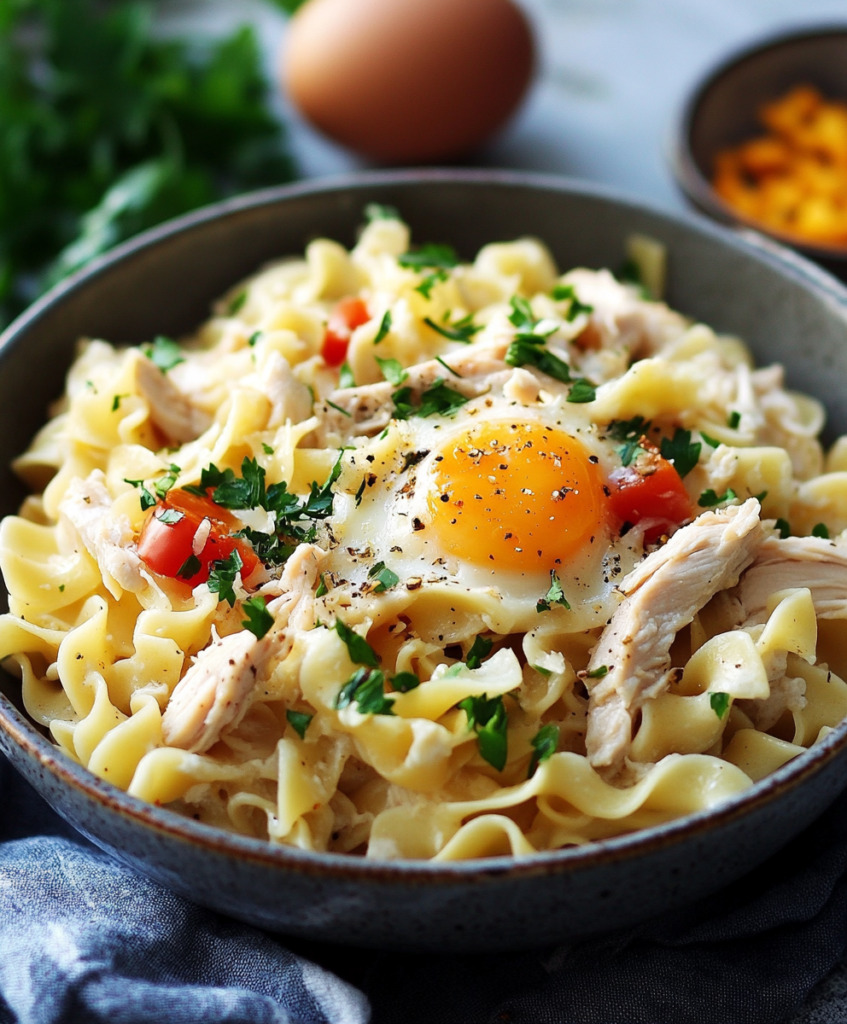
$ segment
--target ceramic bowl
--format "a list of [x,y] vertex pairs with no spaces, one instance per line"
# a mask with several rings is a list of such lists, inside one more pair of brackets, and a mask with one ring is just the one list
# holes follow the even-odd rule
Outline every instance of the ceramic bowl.
[[707,73],[695,86],[685,103],[676,129],[672,157],[676,179],[688,198],[695,206],[723,223],[745,226],[764,232],[806,254],[843,279],[847,278],[847,248],[799,243],[796,238],[780,235],[742,217],[717,194],[711,184],[716,154],[764,133],[757,114],[761,105],[783,95],[797,84],[812,84],[827,98],[847,100],[847,22],[839,25],[816,26],[770,37],[731,55]]
[[[668,299],[675,308],[748,340],[759,362],[782,361],[791,387],[818,395],[829,407],[831,433],[847,432],[847,291],[821,271],[778,248],[762,247],[695,217],[665,215],[605,191],[559,179],[507,173],[452,170],[369,174],[328,183],[308,183],[247,196],[174,221],[120,248],[46,295],[0,338],[0,513],[12,512],[24,493],[7,468],[44,420],[47,404],[60,394],[77,337],[90,334],[119,342],[139,342],[159,333],[179,336],[205,319],[212,298],[271,258],[298,253],[318,234],[352,244],[365,204],[375,201],[396,205],[419,240],[450,241],[469,259],[483,243],[531,234],[546,240],[562,268],[618,266],[630,232],[648,233],[667,244],[670,255]],[[5,676],[0,704],[0,747],[41,795],[82,833],[116,857],[195,902],[274,931],[349,944],[446,951],[508,949],[572,938],[636,922],[715,890],[763,861],[818,816],[847,784],[847,725],[743,794],[714,810],[624,837],[522,859],[496,858],[458,863],[384,862],[305,852],[225,833],[137,801],[78,767],[22,715],[15,680]]]

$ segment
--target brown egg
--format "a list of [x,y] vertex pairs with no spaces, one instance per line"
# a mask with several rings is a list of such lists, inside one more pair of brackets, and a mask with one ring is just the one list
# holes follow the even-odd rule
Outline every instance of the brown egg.
[[533,39],[525,16],[512,0],[309,0],[290,21],[282,63],[283,83],[294,103],[314,125],[341,144],[380,161],[402,163],[428,162],[462,155],[481,143],[502,124],[516,108],[533,75]]

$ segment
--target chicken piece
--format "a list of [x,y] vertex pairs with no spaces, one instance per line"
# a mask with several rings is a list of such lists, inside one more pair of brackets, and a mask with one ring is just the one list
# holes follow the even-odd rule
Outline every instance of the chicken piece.
[[770,694],[767,698],[759,700],[737,700],[737,705],[751,720],[758,730],[767,731],[777,723],[785,711],[800,711],[806,704],[805,692],[806,684],[805,679],[783,676],[770,682]]
[[143,564],[137,553],[133,532],[129,519],[123,515],[112,514],[113,500],[106,486],[104,473],[98,469],[91,472],[87,478],[72,480],[59,506],[60,519],[71,526],[79,536],[86,549],[98,564],[107,589],[117,600],[123,591],[139,593],[147,587],[147,581],[142,574]]
[[742,577],[738,593],[746,614],[746,626],[764,622],[767,617],[767,601],[771,595],[785,589],[808,588],[811,592],[816,614],[821,619],[847,619],[847,543],[812,537],[791,537],[783,539],[771,537],[764,542],[755,561]]
[[[591,656],[586,680],[590,694],[586,743],[589,760],[595,766],[619,768],[630,747],[633,714],[644,701],[659,694],[667,686],[671,646],[676,635],[716,593],[736,585],[743,570],[754,560],[764,538],[757,500],[750,499],[742,505],[700,515],[694,522],[679,530],[662,548],[650,554],[619,586],[625,598],[609,622]],[[599,678],[591,678],[604,667],[608,670]]]
[[279,352],[273,351],[267,359],[262,370],[260,381],[260,388],[270,401],[272,408],[268,423],[268,428],[275,428],[289,421],[293,423],[300,423],[311,415],[312,407],[312,397],[308,387],[295,377],[288,362]]
[[329,553],[315,544],[300,544],[288,559],[280,579],[272,581],[262,588],[261,593],[274,599],[267,605],[277,622],[284,622],[294,629],[312,629],[315,619],[314,607],[315,599],[314,594],[320,570]]
[[174,384],[172,380],[147,357],[140,356],[136,363],[136,387],[148,403],[150,420],[170,439],[180,442],[193,441],[208,428],[211,422],[209,414],[193,405],[189,398]]
[[251,632],[245,630],[226,636],[199,653],[195,661],[174,689],[162,719],[162,733],[165,744],[201,754],[212,746],[227,727],[237,725],[250,705],[250,697],[258,680],[264,675],[269,663],[282,649],[285,638],[280,632],[270,633],[260,640]]

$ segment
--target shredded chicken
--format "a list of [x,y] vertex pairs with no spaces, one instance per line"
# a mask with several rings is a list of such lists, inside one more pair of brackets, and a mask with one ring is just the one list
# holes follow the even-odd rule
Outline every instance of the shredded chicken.
[[260,592],[264,595],[273,598],[268,605],[268,609],[278,623],[283,622],[296,629],[311,629],[315,622],[314,593],[322,564],[329,554],[317,545],[304,543],[299,545],[288,559],[281,577],[265,585]]
[[801,678],[795,678],[784,675],[770,682],[770,694],[767,698],[759,700],[741,700],[737,702],[738,707],[749,717],[758,730],[767,731],[775,725],[786,710],[792,711],[801,710],[806,704],[805,691],[807,682]]
[[289,420],[293,423],[303,422],[311,415],[312,405],[312,397],[308,387],[295,377],[288,362],[279,352],[272,351],[265,363],[260,380],[260,389],[267,395],[272,407],[268,423],[269,428],[276,428]]
[[150,419],[168,438],[180,442],[191,441],[201,435],[210,425],[211,417],[193,404],[187,396],[173,382],[168,375],[161,370],[148,358],[140,355],[136,363],[136,384],[139,391],[148,403]]
[[260,640],[251,632],[245,630],[227,636],[203,650],[175,688],[162,719],[162,733],[165,744],[197,753],[205,751],[215,743],[226,728],[237,725],[249,707],[249,698],[258,680],[264,675],[271,660],[280,653],[285,642],[284,634],[277,632],[270,633]]
[[123,590],[138,594],[148,586],[142,573],[143,565],[136,551],[132,527],[127,517],[112,515],[113,500],[106,486],[104,473],[98,469],[91,472],[87,478],[72,480],[59,507],[60,518],[75,530],[87,550],[98,564],[108,590],[114,597],[119,598]]
[[718,592],[736,585],[742,572],[755,558],[764,536],[759,517],[759,502],[752,498],[742,505],[704,514],[678,532],[660,549],[650,554],[619,586],[625,598],[602,634],[589,662],[587,683],[590,692],[589,715],[586,743],[589,759],[595,767],[620,767],[630,748],[633,712],[646,700],[659,694],[667,686],[671,646],[678,631],[692,622],[696,613]]
[[746,625],[764,622],[767,617],[767,601],[772,594],[791,588],[809,588],[817,616],[826,619],[847,619],[847,543],[843,540],[835,541],[812,537],[791,537],[784,539],[772,537],[765,541],[755,561],[743,576],[737,593],[745,610]]

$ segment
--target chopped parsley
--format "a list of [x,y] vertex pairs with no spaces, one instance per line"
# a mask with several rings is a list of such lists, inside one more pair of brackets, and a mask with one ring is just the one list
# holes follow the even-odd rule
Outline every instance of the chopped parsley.
[[405,693],[417,688],[421,684],[418,678],[413,672],[400,672],[390,680],[394,690],[398,692]]
[[141,510],[145,511],[153,507],[157,504],[157,500],[153,495],[146,487],[143,480],[132,480],[124,478],[124,482],[134,487],[140,489],[140,502]]
[[585,378],[579,378],[574,381],[567,398],[567,402],[582,404],[593,402],[596,398],[596,387],[590,381]]
[[595,679],[605,678],[609,671],[609,667],[605,665],[602,665],[590,671],[586,672],[586,678]]
[[167,473],[163,476],[153,482],[153,488],[157,496],[163,500],[166,498],[167,494],[173,487],[181,471],[180,467],[174,464],[171,464]]
[[145,356],[152,361],[163,374],[167,372],[185,360],[181,350],[177,342],[168,337],[159,335],[155,338],[152,345],[142,345],[142,351]]
[[407,379],[408,374],[399,361],[395,359],[391,358],[384,359],[379,357],[374,357],[384,378],[396,387],[398,387]]
[[512,312],[509,317],[510,322],[520,331],[531,332],[539,321],[535,318],[528,300],[519,296],[513,296],[510,301]]
[[352,414],[347,410],[328,399],[326,399],[326,404],[338,412],[349,418],[352,418]]
[[477,635],[472,646],[469,651],[466,660],[467,667],[472,670],[480,667],[482,660],[488,656],[493,646],[493,640],[484,638],[480,635]]
[[551,585],[544,599],[538,601],[536,607],[538,613],[549,611],[553,604],[559,604],[570,611],[570,606],[565,596],[555,570],[550,570]]
[[242,622],[242,626],[251,632],[260,640],[266,635],[273,625],[274,620],[267,608],[266,599],[262,596],[258,595],[243,601],[242,608],[248,618]]
[[379,220],[401,220],[399,212],[394,206],[375,202],[365,205],[364,214],[369,223]]
[[367,483],[367,476],[364,476],[359,487],[356,492],[354,498],[356,507],[360,507],[364,493]]
[[482,326],[473,324],[473,315],[469,314],[459,320],[442,326],[427,316],[423,321],[431,328],[444,337],[450,340],[467,344],[471,343],[475,334],[482,330]]
[[700,435],[703,441],[711,447],[716,449],[722,442],[712,437],[701,430]]
[[446,362],[440,355],[436,355],[434,359],[453,375],[461,379],[463,375],[456,370],[448,364]]
[[532,365],[548,375],[564,383],[571,383],[571,378],[568,364],[545,347],[543,339],[532,335],[520,335],[509,345],[504,361],[509,365],[516,367]]
[[318,598],[325,596],[328,592],[328,588],[325,581],[324,575],[322,572],[319,577],[319,584],[316,590],[315,597]]
[[376,581],[376,585],[372,588],[374,593],[382,593],[395,586],[399,581],[399,576],[394,572],[385,566],[385,562],[377,562],[368,573],[368,580]]
[[335,709],[340,710],[355,702],[357,702],[359,714],[394,715],[392,701],[385,696],[385,677],[383,672],[377,669],[359,668],[344,685],[337,696],[334,705]]
[[559,739],[559,727],[551,722],[542,726],[530,742],[533,750],[528,770],[527,778],[532,778],[540,764],[550,758],[556,751]]
[[458,256],[453,246],[442,244],[425,244],[415,251],[410,251],[398,257],[398,264],[404,268],[421,271],[427,269],[450,270],[458,265]]
[[248,340],[248,345],[253,348],[257,343],[261,336],[263,332],[261,330],[257,330],[252,334]]
[[431,387],[420,394],[419,405],[414,405],[412,398],[412,389],[408,387],[401,388],[393,393],[394,408],[393,419],[407,419],[414,414],[425,418],[434,415],[451,416],[460,407],[469,401],[468,397],[447,386],[442,378],[437,378]]
[[225,559],[213,561],[210,565],[208,583],[210,591],[219,595],[219,600],[228,602],[230,606],[234,606],[236,599],[234,588],[234,584],[237,576],[243,566],[243,561],[237,549],[233,549],[229,556]]
[[373,342],[375,345],[381,343],[391,330],[392,324],[392,315],[390,310],[386,310],[383,316],[377,333]]
[[781,539],[785,539],[791,536],[791,530],[789,522],[783,518],[778,518],[775,522],[775,528],[779,531]]
[[245,290],[236,295],[231,301],[227,311],[229,316],[235,316],[243,308],[246,303],[248,298],[248,292]]
[[347,648],[350,660],[357,664],[367,666],[376,669],[379,663],[379,659],[376,653],[366,640],[344,623],[341,619],[336,619],[335,630]]
[[507,758],[507,737],[508,717],[501,695],[488,700],[486,693],[479,696],[471,696],[459,702],[457,707],[466,712],[469,728],[477,733],[480,756],[499,771],[503,771]]
[[702,447],[700,442],[691,443],[691,432],[678,427],[672,439],[665,438],[661,440],[660,449],[662,457],[673,463],[674,467],[682,479],[697,465]]
[[560,285],[553,287],[552,296],[555,301],[570,301],[570,305],[565,318],[571,323],[574,319],[581,314],[591,314],[595,307],[581,302],[576,295],[573,285],[568,284]]
[[712,692],[710,695],[710,706],[720,721],[726,716],[730,705],[730,695],[724,692]]
[[706,508],[713,507],[717,505],[735,500],[737,496],[736,492],[729,487],[723,495],[717,495],[713,489],[707,489],[702,492],[698,500],[698,506]]
[[314,717],[314,714],[305,713],[294,711],[290,709],[286,711],[286,720],[290,723],[301,739],[304,739],[306,731],[310,723]]
[[192,553],[186,560],[177,572],[178,577],[185,580],[189,580],[195,576],[200,570],[202,566],[198,557]]
[[184,518],[184,513],[176,509],[164,509],[157,517],[158,521],[166,525],[173,525],[180,521]]
[[741,413],[737,411],[732,411],[728,417],[727,422],[727,426],[731,429],[735,430],[739,427],[741,419]]
[[343,389],[356,387],[355,380],[351,369],[347,361],[346,361],[341,364],[339,375],[339,387]]
[[113,397],[113,403],[112,401],[111,411],[114,412],[118,411],[120,407],[121,401],[124,398],[130,397],[130,394],[115,394]]
[[830,535],[828,527],[824,523],[820,522],[813,527],[811,534],[814,537],[822,539],[829,539]]
[[625,442],[616,450],[624,466],[629,466],[639,450],[644,450],[641,445],[641,440],[647,433],[651,426],[651,421],[647,421],[640,415],[626,421],[613,421],[607,429],[607,435],[614,440]]
[[262,441],[262,445],[263,453],[270,456],[274,454],[275,450],[273,447]]

